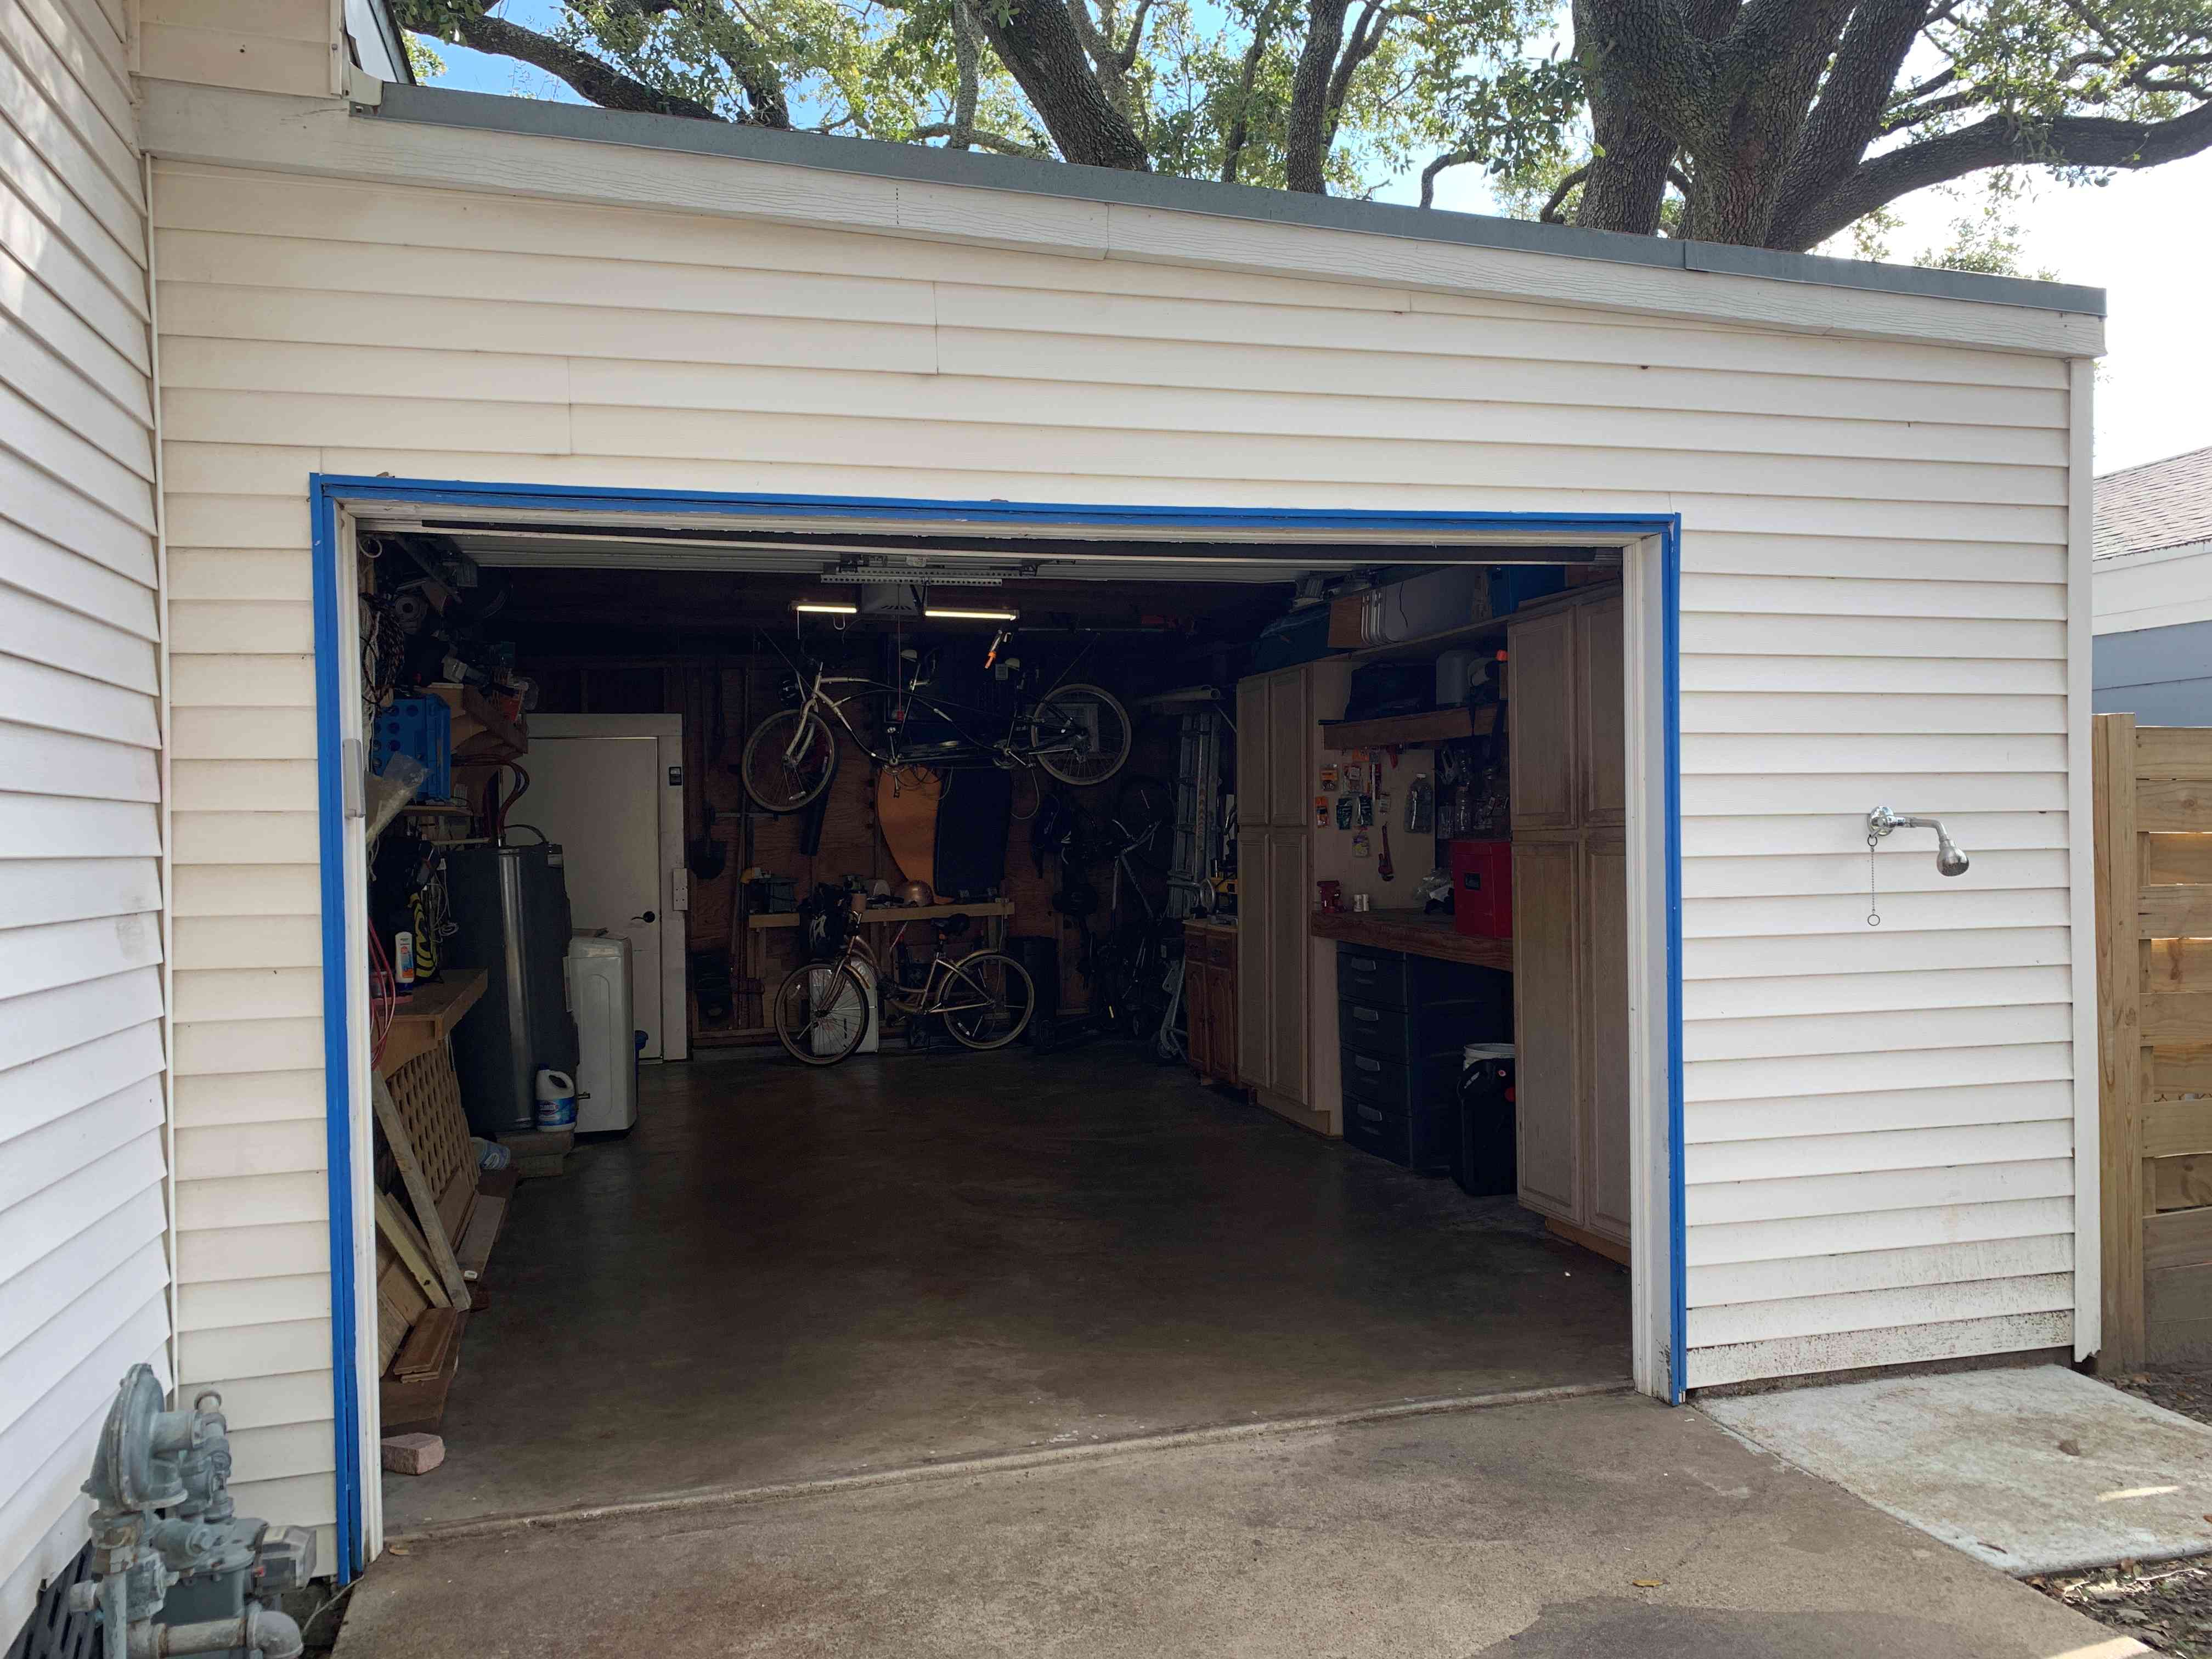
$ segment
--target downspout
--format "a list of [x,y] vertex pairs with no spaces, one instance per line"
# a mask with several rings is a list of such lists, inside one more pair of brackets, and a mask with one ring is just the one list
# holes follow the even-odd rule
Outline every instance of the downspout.
[[164,1184],[168,1265],[167,1347],[173,1391],[182,1388],[176,1124],[174,988],[174,912],[172,761],[173,757],[172,668],[158,293],[155,254],[153,157],[142,154],[142,186],[145,206],[147,293],[149,313],[149,398],[152,423],[157,640],[157,728],[161,742],[157,764],[160,912]]

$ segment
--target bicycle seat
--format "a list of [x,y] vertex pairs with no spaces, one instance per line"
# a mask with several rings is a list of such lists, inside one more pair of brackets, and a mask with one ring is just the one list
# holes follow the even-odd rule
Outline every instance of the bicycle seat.
[[934,930],[940,939],[956,939],[966,935],[973,927],[971,918],[964,913],[957,913],[933,924]]

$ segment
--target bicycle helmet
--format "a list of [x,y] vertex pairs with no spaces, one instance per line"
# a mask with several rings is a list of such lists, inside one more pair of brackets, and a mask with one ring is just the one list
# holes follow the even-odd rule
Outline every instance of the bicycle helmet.
[[927,884],[915,880],[904,883],[896,890],[894,896],[899,904],[908,906],[929,906],[934,902],[934,895]]

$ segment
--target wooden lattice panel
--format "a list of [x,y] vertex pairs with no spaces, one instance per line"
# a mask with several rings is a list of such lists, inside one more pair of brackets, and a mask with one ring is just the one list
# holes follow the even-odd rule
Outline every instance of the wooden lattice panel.
[[437,1217],[449,1240],[455,1239],[465,1223],[475,1190],[475,1160],[449,1045],[441,1042],[402,1065],[389,1079],[390,1091],[429,1188],[436,1196]]

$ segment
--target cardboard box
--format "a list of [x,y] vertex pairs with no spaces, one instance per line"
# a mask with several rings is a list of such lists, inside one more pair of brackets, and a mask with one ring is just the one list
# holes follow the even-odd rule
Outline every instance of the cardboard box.
[[1366,593],[1363,592],[1331,600],[1327,643],[1331,649],[1358,648],[1366,642],[1363,636],[1363,611]]

